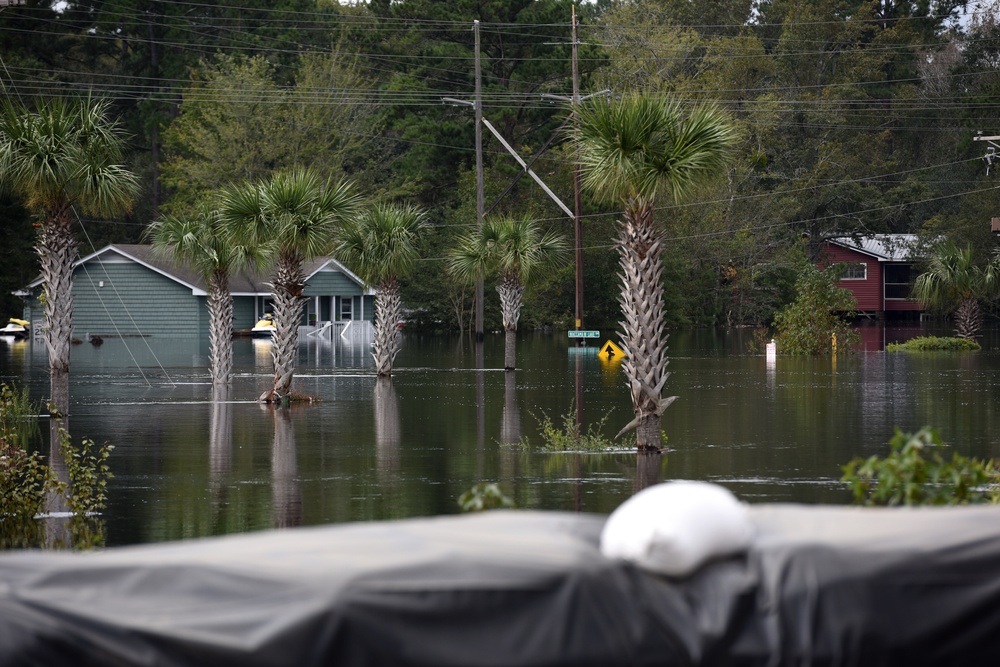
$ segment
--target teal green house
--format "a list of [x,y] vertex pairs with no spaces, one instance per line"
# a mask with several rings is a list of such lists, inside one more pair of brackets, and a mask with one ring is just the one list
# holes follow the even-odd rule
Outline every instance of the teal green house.
[[[126,336],[208,336],[207,283],[190,267],[156,255],[148,245],[114,244],[80,259],[74,267],[73,306],[73,336],[81,338],[89,334],[105,337]],[[306,285],[303,293],[307,300],[301,325],[319,327],[331,322],[327,329],[332,331],[350,324],[369,326],[374,316],[374,292],[366,287],[362,280],[333,258],[325,257],[305,263]],[[234,298],[234,331],[247,331],[270,309],[271,293],[267,274],[255,275],[242,273],[231,277],[230,288]],[[38,332],[46,322],[39,298],[43,283],[39,278],[28,287],[25,315]]]

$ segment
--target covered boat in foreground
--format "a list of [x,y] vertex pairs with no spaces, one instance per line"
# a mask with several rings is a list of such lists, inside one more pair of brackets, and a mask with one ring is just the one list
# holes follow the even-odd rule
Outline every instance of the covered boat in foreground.
[[1000,657],[1000,507],[882,509],[758,504],[748,509],[755,533],[745,552],[707,562],[685,577],[669,577],[602,554],[599,543],[606,516],[530,511],[495,511],[480,514],[303,528],[163,544],[113,548],[94,553],[16,552],[0,555],[0,665],[257,665],[589,666],[630,665],[826,666],[843,665],[989,665]]

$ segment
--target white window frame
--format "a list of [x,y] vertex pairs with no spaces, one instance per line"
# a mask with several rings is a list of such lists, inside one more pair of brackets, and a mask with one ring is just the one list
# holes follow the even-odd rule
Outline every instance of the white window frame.
[[[845,274],[840,280],[845,281],[862,281],[867,280],[867,270],[868,266],[866,262],[850,262],[846,263],[847,267]],[[861,266],[863,275],[860,277],[850,275],[852,268],[856,269],[856,268]]]

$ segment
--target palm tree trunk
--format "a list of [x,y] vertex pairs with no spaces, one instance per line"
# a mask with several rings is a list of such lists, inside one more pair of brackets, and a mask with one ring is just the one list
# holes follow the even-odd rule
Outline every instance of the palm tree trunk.
[[304,284],[304,276],[301,262],[297,256],[286,256],[279,259],[273,287],[275,330],[273,337],[274,384],[272,389],[260,397],[262,401],[277,402],[290,394],[292,381],[296,365],[299,326],[305,301],[302,295]]
[[955,312],[955,332],[957,337],[973,340],[978,336],[981,325],[981,313],[978,301],[972,297],[962,300]]
[[232,337],[233,315],[233,303],[229,288],[228,278],[225,271],[215,271],[211,276],[208,303],[210,319],[210,346],[209,357],[213,386],[217,387],[231,383],[233,359]]
[[51,395],[50,399],[57,412],[65,416],[69,415],[68,377],[70,368],[70,357],[72,326],[72,303],[73,265],[78,253],[78,245],[72,233],[72,225],[68,210],[55,213],[41,228],[35,249],[39,257],[44,285],[46,324],[44,328],[44,339],[48,350],[50,371]]
[[516,335],[523,296],[524,286],[516,276],[508,275],[502,275],[498,283],[496,289],[500,297],[502,318],[505,332],[505,354],[504,367],[505,371],[514,371],[516,366]]
[[629,200],[619,232],[618,245],[620,259],[622,286],[620,301],[623,317],[621,336],[625,357],[623,366],[631,393],[635,418],[623,431],[636,427],[637,448],[641,451],[657,451],[661,448],[660,419],[663,411],[674,399],[661,399],[662,390],[667,378],[667,335],[665,331],[662,276],[663,232],[654,224],[652,202],[644,199]]
[[378,288],[376,296],[373,349],[373,354],[378,377],[390,377],[392,369],[392,365],[400,347],[400,336],[397,325],[400,319],[402,310],[400,290],[398,281],[391,279],[381,284]]

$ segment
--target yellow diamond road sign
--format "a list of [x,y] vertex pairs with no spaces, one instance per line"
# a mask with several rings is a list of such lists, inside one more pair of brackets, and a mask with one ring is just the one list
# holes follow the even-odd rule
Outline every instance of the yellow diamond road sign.
[[626,356],[624,352],[620,347],[610,340],[607,340],[602,346],[599,353],[601,357],[609,360],[621,360]]

